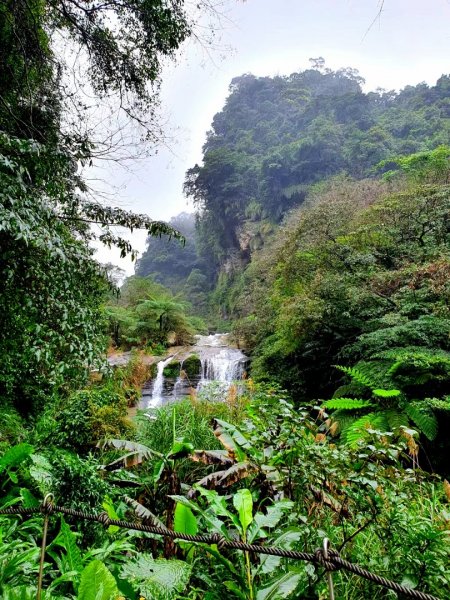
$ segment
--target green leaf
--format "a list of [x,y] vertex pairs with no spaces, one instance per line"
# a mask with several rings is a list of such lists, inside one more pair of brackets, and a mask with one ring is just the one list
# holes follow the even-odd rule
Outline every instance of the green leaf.
[[129,562],[123,566],[121,573],[121,578],[129,580],[135,588],[143,595],[150,599],[164,598],[164,600],[172,600],[185,589],[189,581],[191,573],[191,567],[188,563],[174,559],[169,560],[161,559],[154,559],[149,555],[141,555],[136,562]]
[[12,447],[6,451],[0,459],[0,473],[9,468],[18,466],[28,457],[33,453],[34,449],[30,444],[22,443]]
[[277,600],[286,598],[295,591],[301,579],[301,575],[297,573],[288,572],[277,579],[268,587],[261,589],[257,592],[256,600]]
[[197,521],[191,509],[183,504],[177,503],[175,511],[174,520],[174,531],[184,533],[190,535],[195,535],[198,530],[198,526]]
[[372,389],[376,386],[373,380],[366,374],[361,370],[354,367],[347,367],[343,366],[335,365],[335,367],[349,376],[355,381],[363,386],[368,387]]
[[250,490],[246,489],[240,489],[233,497],[233,504],[239,515],[240,523],[243,531],[244,537],[248,527],[253,520],[253,501],[252,496]]
[[434,440],[437,434],[438,426],[436,416],[431,412],[425,408],[421,408],[415,403],[409,403],[405,405],[405,411],[407,414],[423,434],[430,440]]
[[23,506],[27,508],[33,508],[38,507],[40,503],[39,502],[37,498],[27,489],[25,488],[21,488],[20,493],[20,495],[22,499]]
[[80,551],[77,545],[75,535],[71,530],[69,526],[61,515],[61,522],[60,531],[57,537],[54,541],[53,544],[63,547],[66,551],[66,556],[69,570],[79,573],[83,570],[83,564]]
[[[120,520],[118,515],[115,509],[111,499],[109,496],[106,496],[102,504],[102,506],[110,519]],[[120,528],[118,526],[110,525],[108,528],[108,533],[113,534],[118,532]]]
[[376,388],[378,389],[373,389],[372,392],[375,396],[383,398],[388,398],[397,397],[401,395],[401,391],[396,389],[391,389],[387,390],[383,389],[380,389]]
[[94,560],[82,571],[78,593],[77,600],[115,600],[119,593],[114,577],[102,562],[98,560]]
[[239,585],[232,581],[228,580],[223,582],[223,585],[228,589],[234,593],[240,600],[247,600],[248,596],[244,593]]
[[184,439],[180,440],[176,440],[173,445],[168,455],[172,459],[182,458],[190,455],[194,448],[193,444],[189,442]]

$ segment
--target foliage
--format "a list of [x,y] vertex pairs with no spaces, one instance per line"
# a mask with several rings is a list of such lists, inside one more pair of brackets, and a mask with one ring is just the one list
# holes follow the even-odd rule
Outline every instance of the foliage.
[[[383,160],[386,168],[397,166],[418,173],[424,163],[433,163],[441,172],[448,157],[444,147],[427,154],[428,150],[449,142],[448,93],[448,76],[444,75],[431,88],[424,84],[409,86],[398,93],[382,90],[364,93],[361,86],[364,81],[355,69],[347,68],[334,71],[312,61],[312,68],[286,76],[262,77],[246,74],[232,80],[225,106],[214,118],[204,148],[202,165],[196,165],[186,173],[185,191],[198,207],[197,245],[200,251],[216,267],[216,274],[233,269],[240,271],[251,255],[257,253],[267,237],[264,231],[270,222],[279,222],[290,210],[303,202],[310,186],[341,173],[360,179],[372,175],[374,167]],[[393,157],[418,152],[409,163]]]
[[136,275],[127,279],[122,286],[119,298],[111,299],[106,308],[106,313],[109,323],[109,331],[113,344],[117,347],[131,347],[135,346],[146,347],[151,350],[159,344],[166,345],[170,342],[174,344],[186,344],[190,342],[194,333],[198,330],[202,330],[204,326],[201,320],[192,319],[188,314],[190,306],[178,298],[173,296],[170,290],[157,283],[150,277],[141,278]]
[[[37,410],[46,395],[69,384],[73,389],[85,381],[88,370],[100,361],[103,348],[101,306],[107,290],[105,274],[93,258],[89,242],[96,238],[105,244],[118,246],[123,256],[134,251],[126,238],[115,233],[115,226],[146,229],[149,235],[181,236],[168,225],[152,221],[149,217],[107,206],[90,198],[78,168],[91,162],[95,153],[106,154],[108,142],[99,145],[86,133],[94,130],[82,121],[88,106],[66,82],[64,54],[54,52],[52,33],[61,32],[83,56],[79,89],[103,99],[115,96],[124,112],[141,123],[149,136],[154,139],[153,90],[147,84],[158,80],[161,58],[171,56],[191,31],[182,7],[178,2],[149,4],[110,2],[106,4],[31,0],[20,0],[0,7],[2,24],[0,33],[2,80],[0,87],[0,239],[1,250],[0,275],[4,284],[0,296],[0,348],[4,357],[0,371],[0,392],[3,398],[14,403],[26,414]],[[153,117],[139,119],[146,111]],[[84,87],[87,80],[91,82],[89,91]],[[77,68],[71,74],[76,78]]]

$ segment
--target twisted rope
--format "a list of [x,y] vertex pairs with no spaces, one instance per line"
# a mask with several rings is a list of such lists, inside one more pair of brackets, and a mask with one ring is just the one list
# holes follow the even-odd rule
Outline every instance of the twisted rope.
[[105,527],[113,526],[168,537],[175,540],[212,545],[217,545],[219,550],[232,549],[259,554],[271,555],[289,559],[307,561],[322,567],[327,571],[346,570],[376,584],[399,593],[416,600],[441,600],[435,596],[409,588],[368,571],[360,566],[341,558],[338,552],[333,549],[328,549],[326,558],[322,549],[318,548],[312,553],[288,550],[271,546],[265,546],[250,544],[239,541],[229,540],[220,534],[216,533],[204,535],[192,535],[174,531],[158,526],[132,522],[110,518],[106,512],[92,513],[56,505],[50,502],[45,502],[39,507],[28,508],[22,507],[9,507],[0,509],[0,515],[17,515],[28,516],[38,514],[50,515],[56,513],[62,514],[76,518],[100,523]]

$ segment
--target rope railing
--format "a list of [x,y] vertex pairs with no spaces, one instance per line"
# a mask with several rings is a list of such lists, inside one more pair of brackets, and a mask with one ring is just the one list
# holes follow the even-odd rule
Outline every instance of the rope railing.
[[[44,514],[44,531],[41,558],[42,563],[45,550],[46,532],[49,516],[56,513],[79,519],[100,523],[105,527],[114,526],[125,529],[138,531],[171,538],[176,541],[217,545],[219,550],[232,549],[246,552],[276,556],[284,558],[309,562],[324,568],[327,573],[343,569],[385,588],[417,600],[441,600],[435,596],[407,587],[373,573],[340,557],[339,553],[331,548],[317,549],[313,552],[304,552],[284,549],[272,546],[256,545],[228,539],[217,533],[198,535],[192,535],[180,532],[176,532],[167,528],[155,525],[139,523],[110,518],[106,512],[96,513],[69,508],[53,504],[47,497],[39,507],[18,507],[14,506],[0,509],[0,515],[13,515],[29,516],[39,514]],[[39,582],[42,586],[42,573],[40,568]],[[38,600],[40,597],[40,590],[38,590]]]

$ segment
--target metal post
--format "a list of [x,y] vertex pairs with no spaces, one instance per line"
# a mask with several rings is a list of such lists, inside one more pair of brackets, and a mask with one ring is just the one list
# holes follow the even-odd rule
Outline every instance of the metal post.
[[[327,577],[329,592],[329,596],[330,600],[335,600],[334,587],[332,576],[332,572],[327,570],[326,575],[327,573]],[[328,554],[329,542],[328,538],[324,538],[323,543],[323,555],[325,560],[328,560]]]
[[42,587],[43,577],[43,572],[45,556],[47,534],[48,528],[49,516],[48,505],[50,505],[53,499],[53,494],[50,493],[45,496],[44,501],[42,506],[44,513],[43,531],[41,548],[39,568],[38,579],[37,593],[36,600],[41,600]]

